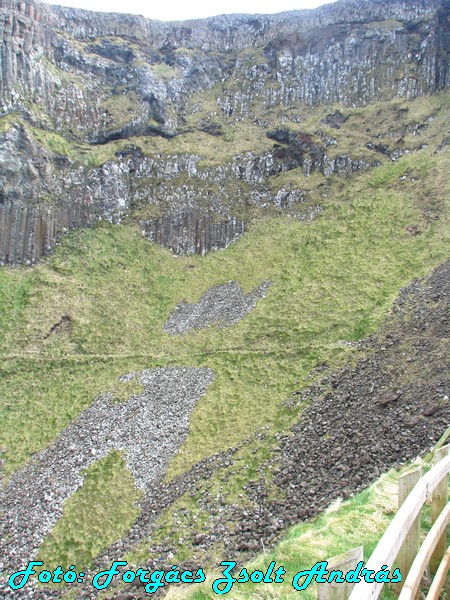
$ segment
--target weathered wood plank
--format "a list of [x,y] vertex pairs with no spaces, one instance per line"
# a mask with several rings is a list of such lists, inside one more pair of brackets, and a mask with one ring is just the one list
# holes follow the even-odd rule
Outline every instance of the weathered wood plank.
[[450,566],[450,546],[446,552],[433,580],[428,593],[425,600],[439,600],[440,594],[444,586],[449,572]]
[[[406,537],[406,538],[397,558],[396,565],[400,570],[403,577],[403,581],[398,583],[396,589],[399,594],[404,584],[403,583],[420,548],[420,510],[418,515]],[[398,485],[398,507],[400,508],[406,500],[409,495],[422,476],[423,472],[423,467],[418,467],[400,477]]]
[[[448,501],[448,476],[441,481],[434,491],[432,497],[432,523],[435,523]],[[435,575],[445,553],[447,546],[446,531],[444,531],[434,551],[430,561],[430,572]],[[436,450],[433,461],[436,464],[449,453],[450,446],[446,445]]]
[[[426,499],[450,471],[450,456],[448,455],[425,475],[421,479],[416,485],[385,532],[365,568],[376,571],[380,570],[383,565],[387,565],[390,570],[410,529],[417,517]],[[362,581],[355,585],[349,600],[374,600],[379,597],[383,587],[383,583],[369,583]]]
[[416,597],[419,590],[422,577],[440,537],[450,522],[450,501],[439,516],[427,535],[416,557],[404,584],[399,600],[411,600]]
[[[363,547],[361,546],[340,555],[328,559],[327,571],[339,570],[345,575],[348,571],[355,569],[360,561],[363,561]],[[334,581],[330,583],[317,583],[317,596],[318,600],[347,600],[355,584],[347,582],[341,583]]]

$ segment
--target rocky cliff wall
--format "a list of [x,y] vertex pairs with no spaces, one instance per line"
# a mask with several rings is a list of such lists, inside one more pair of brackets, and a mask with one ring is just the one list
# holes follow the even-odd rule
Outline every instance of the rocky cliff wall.
[[53,208],[40,205],[36,206],[26,206],[8,201],[0,204],[0,266],[22,264],[29,265],[35,263],[43,256],[47,255],[63,233],[72,227],[86,227],[93,224],[92,215],[79,206]]
[[[136,16],[105,14],[52,6],[35,1],[0,0],[0,201],[3,205],[3,224],[0,233],[4,247],[25,235],[40,236],[36,230],[28,234],[20,229],[8,206],[33,207],[43,205],[42,218],[75,208],[84,215],[80,222],[69,217],[62,220],[76,225],[102,217],[116,222],[141,202],[159,207],[154,219],[147,219],[145,229],[151,239],[157,239],[164,227],[198,213],[200,218],[189,229],[187,247],[196,248],[195,232],[211,219],[211,223],[239,222],[235,203],[287,204],[271,192],[267,179],[283,171],[300,168],[306,177],[315,171],[326,174],[351,172],[377,163],[360,156],[329,156],[323,145],[292,144],[292,140],[277,140],[271,149],[237,154],[213,169],[202,166],[202,147],[187,151],[152,152],[151,145],[142,151],[141,139],[177,140],[203,130],[221,147],[227,127],[239,128],[243,122],[259,128],[262,139],[270,134],[270,126],[301,121],[301,108],[336,103],[352,107],[397,97],[412,99],[447,87],[449,79],[449,4],[447,0],[397,1],[391,0],[339,1],[312,11],[296,11],[274,15],[231,15],[185,22],[163,23]],[[35,260],[20,250],[12,252],[3,261]],[[164,233],[171,247],[185,248]],[[159,223],[159,235],[149,223]],[[129,146],[116,146],[127,139]]]
[[[446,86],[448,81],[447,44],[448,8],[445,1],[399,2],[384,0],[357,2],[344,0],[312,11],[297,11],[271,16],[232,15],[182,23],[163,23],[134,16],[103,14],[46,5],[39,2],[0,0],[1,65],[0,94],[3,112],[30,109],[30,104],[36,105],[59,127],[100,139],[109,125],[99,104],[119,86],[127,86],[138,95],[133,117],[128,124],[128,134],[142,132],[149,114],[170,132],[183,122],[183,114],[173,117],[170,109],[183,109],[183,100],[193,92],[226,81],[240,89],[234,95],[230,88],[220,106],[225,113],[248,112],[254,97],[268,106],[278,104],[334,102],[362,104],[381,96],[417,96]],[[255,61],[239,54],[251,48],[259,50]]]

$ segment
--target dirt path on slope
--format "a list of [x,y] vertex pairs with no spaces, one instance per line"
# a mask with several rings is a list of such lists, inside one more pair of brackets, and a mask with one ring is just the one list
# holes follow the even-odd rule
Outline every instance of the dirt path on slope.
[[[148,539],[148,550],[158,556],[158,561],[147,563],[146,568],[170,568],[176,550],[170,537],[152,545],[151,538],[158,516],[184,493],[200,495],[199,505],[210,517],[208,531],[184,531],[185,538],[193,547],[193,559],[178,568],[204,568],[211,549],[223,542],[228,558],[242,562],[275,544],[292,524],[315,516],[339,497],[345,498],[362,490],[388,469],[429,450],[450,424],[449,378],[449,300],[450,260],[437,268],[429,277],[415,281],[401,291],[380,332],[359,343],[359,357],[354,364],[334,373],[324,364],[315,369],[324,376],[318,383],[293,394],[286,402],[291,405],[309,403],[299,421],[287,435],[279,436],[271,458],[260,466],[260,479],[243,489],[246,507],[226,502],[227,475],[220,478],[223,494],[219,497],[209,492],[207,481],[220,469],[233,465],[236,448],[201,461],[186,473],[168,483],[159,481],[149,482],[142,504],[141,514],[127,536],[111,547],[95,561],[92,572],[99,571],[120,559],[143,539]],[[129,584],[117,590],[115,597],[123,599],[146,598],[141,585]],[[46,600],[59,594],[29,589],[22,594],[4,595],[4,599],[29,598]],[[271,470],[274,483],[280,492],[275,502],[263,475],[268,466]],[[93,587],[79,587],[78,598],[96,598]],[[257,436],[263,441],[263,434]]]
[[[316,368],[325,374],[318,383],[293,395],[287,402],[292,403],[310,402],[299,422],[288,435],[280,437],[271,459],[261,466],[261,478],[243,491],[251,505],[244,507],[226,503],[227,479],[221,479],[224,495],[219,498],[205,490],[205,481],[217,467],[233,464],[233,451],[211,458],[215,469],[205,468],[209,461],[202,461],[183,476],[159,488],[158,493],[147,495],[139,518],[130,535],[108,551],[108,559],[120,556],[135,545],[139,539],[151,535],[157,515],[184,493],[200,493],[200,507],[211,516],[209,532],[190,532],[194,559],[179,569],[203,567],[210,549],[222,541],[228,558],[242,562],[277,543],[290,525],[317,515],[339,497],[345,498],[364,489],[382,473],[429,450],[450,424],[449,377],[449,304],[450,260],[440,266],[428,277],[414,282],[402,289],[384,325],[378,333],[360,343],[360,357],[356,364],[331,374],[324,364]],[[147,564],[147,568],[170,568],[172,555],[176,550],[168,538],[148,549],[160,557],[159,562]],[[272,502],[263,474],[267,466],[271,468],[281,499]],[[118,591],[115,597],[127,599],[146,597],[139,586],[127,585],[125,591]],[[108,563],[100,558],[96,563],[97,568]]]

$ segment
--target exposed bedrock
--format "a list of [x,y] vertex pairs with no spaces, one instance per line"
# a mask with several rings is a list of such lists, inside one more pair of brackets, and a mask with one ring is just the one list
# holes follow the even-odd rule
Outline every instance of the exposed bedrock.
[[[0,80],[0,93],[3,111],[24,109],[32,100],[46,110],[57,126],[71,126],[78,132],[96,137],[111,126],[100,104],[114,86],[125,86],[136,91],[139,107],[130,120],[136,132],[145,130],[149,116],[166,128],[172,128],[183,116],[168,118],[171,103],[179,110],[189,93],[229,80],[242,83],[241,90],[227,93],[221,105],[225,112],[250,110],[250,102],[257,96],[267,107],[277,104],[288,106],[299,101],[313,104],[325,101],[363,104],[385,93],[412,97],[444,87],[448,80],[445,31],[448,8],[444,0],[422,0],[417,2],[368,0],[361,2],[346,0],[311,11],[293,11],[276,15],[233,15],[176,23],[152,21],[139,16],[91,13],[87,11],[46,5],[36,1],[0,0],[1,19],[0,24],[2,74]],[[247,48],[262,49],[260,60],[251,62],[239,55]],[[166,65],[170,73],[163,77],[156,65]]]
[[92,215],[86,206],[75,204],[71,206],[54,208],[43,205],[29,206],[9,201],[0,205],[0,266],[22,264],[29,265],[35,263],[43,256],[47,255],[57,242],[60,237],[68,228],[89,226],[93,221]]
[[[326,145],[307,137],[296,139],[282,136],[282,130],[270,130],[274,144],[272,150],[238,155],[213,168],[205,166],[201,150],[166,152],[139,149],[137,137],[173,139],[200,131],[223,143],[225,124],[238,128],[243,120],[259,127],[263,137],[267,111],[280,112],[279,124],[292,108],[337,103],[352,107],[397,97],[413,99],[448,87],[449,9],[447,0],[420,0],[412,4],[405,0],[344,0],[310,11],[294,11],[277,15],[232,15],[175,23],[154,22],[139,16],[104,14],[48,5],[32,0],[0,0],[0,206],[8,201],[20,205],[47,205],[42,217],[44,229],[78,226],[102,218],[116,223],[135,206],[144,203],[158,206],[162,229],[176,221],[178,214],[203,209],[193,232],[204,227],[201,220],[213,217],[217,223],[245,220],[232,204],[232,196],[239,203],[277,204],[278,200],[271,192],[266,179],[286,170],[301,169],[303,173],[346,174],[376,164],[360,155],[327,156]],[[18,229],[17,218],[4,208],[0,246],[13,246],[1,259],[7,264],[30,263],[58,238],[50,234],[37,255],[32,240],[42,235],[31,223]],[[57,208],[82,207],[83,219],[58,218]],[[198,248],[194,233],[185,243],[162,234],[170,246]],[[109,144],[130,139],[130,147],[116,151]],[[218,228],[220,240],[211,248],[227,245],[228,232],[223,239]]]
[[221,220],[217,220],[210,216],[202,213],[199,209],[187,210],[169,214],[162,217],[139,222],[143,226],[142,234],[149,240],[167,247],[177,254],[205,254],[209,251],[224,248],[241,236],[245,229],[245,222],[233,217]]
[[316,171],[329,175],[343,176],[378,165],[380,161],[354,158],[347,154],[330,159],[322,142],[289,140],[284,144],[275,143],[272,150],[259,155],[248,152],[237,156],[217,167],[203,167],[201,155],[160,155],[156,157],[144,156],[138,146],[130,146],[121,151],[115,159],[93,168],[78,164],[50,150],[43,150],[22,126],[14,126],[0,138],[0,159],[5,167],[0,172],[0,264],[30,264],[47,253],[63,231],[70,227],[89,226],[101,218],[117,224],[137,205],[154,207],[160,216],[148,219],[140,219],[143,235],[150,240],[161,244],[180,254],[201,253],[225,247],[242,234],[245,228],[245,219],[234,214],[237,208],[241,214],[249,206],[275,206],[298,218],[312,219],[317,211],[305,206],[302,190],[283,188],[274,194],[269,190],[268,179],[280,173],[298,168],[307,176]]

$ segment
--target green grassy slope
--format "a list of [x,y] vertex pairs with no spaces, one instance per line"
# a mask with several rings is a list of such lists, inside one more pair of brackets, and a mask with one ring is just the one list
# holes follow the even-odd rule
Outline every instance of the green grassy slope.
[[[350,358],[352,350],[345,342],[356,341],[376,329],[403,284],[430,271],[447,256],[448,234],[444,206],[448,193],[448,148],[435,153],[436,144],[347,179],[330,178],[323,213],[310,224],[279,216],[257,221],[240,240],[227,249],[201,257],[178,257],[143,240],[131,224],[123,226],[102,225],[88,231],[73,231],[64,238],[52,257],[32,269],[0,270],[0,438],[6,476],[25,463],[31,454],[45,448],[101,391],[112,390],[124,399],[117,377],[129,371],[168,365],[206,366],[215,370],[217,377],[192,413],[190,435],[169,468],[168,478],[183,472],[200,459],[240,443],[257,430],[268,426],[271,433],[287,429],[300,415],[283,403],[319,361],[327,360],[336,364]],[[175,338],[161,331],[166,319],[179,301],[195,302],[210,286],[236,280],[246,292],[266,279],[272,282],[265,299],[259,301],[256,309],[240,323],[224,331],[212,327]],[[42,553],[46,560],[86,563],[119,535],[122,511],[135,511],[133,484],[122,462],[114,464],[114,479],[124,492],[117,496],[117,518],[95,526],[105,531],[99,545],[72,536],[76,515],[69,505],[54,537],[45,542]],[[48,335],[52,327],[65,314],[72,318],[72,331]],[[102,506],[102,487],[94,485],[88,490],[91,506]],[[93,481],[102,481],[111,465],[105,460],[92,471]],[[411,225],[420,229],[420,235],[411,235]],[[81,489],[70,502],[76,503]],[[241,486],[249,475],[241,475]],[[293,170],[292,181],[300,176]]]

